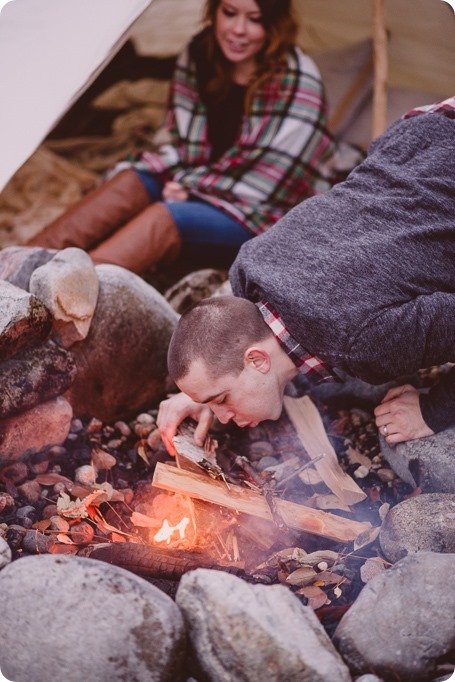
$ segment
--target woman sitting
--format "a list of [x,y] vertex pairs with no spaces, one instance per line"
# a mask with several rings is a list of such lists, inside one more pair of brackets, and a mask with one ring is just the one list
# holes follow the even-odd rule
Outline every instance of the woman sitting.
[[304,199],[329,189],[329,168],[334,146],[327,125],[323,87],[317,67],[295,44],[297,26],[290,9],[290,0],[208,0],[205,11],[206,28],[193,39],[178,59],[173,79],[166,122],[171,141],[154,151],[145,151],[136,163],[121,163],[113,170],[118,172],[49,225],[27,244],[59,249],[74,245],[88,251],[94,263],[115,263],[140,274],[158,264],[175,258],[185,243],[236,247],[270,227],[289,210]]

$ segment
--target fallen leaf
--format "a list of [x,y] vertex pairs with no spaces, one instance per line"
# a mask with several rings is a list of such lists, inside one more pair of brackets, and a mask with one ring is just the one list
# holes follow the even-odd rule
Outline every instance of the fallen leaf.
[[384,520],[390,508],[390,504],[388,503],[383,503],[379,509],[378,512],[381,521],[385,521]]
[[51,525],[51,519],[43,519],[39,521],[32,524],[32,528],[38,530],[42,532],[48,529]]
[[354,551],[355,551],[370,544],[375,541],[378,536],[381,529],[380,527],[374,527],[365,531],[358,536],[354,541]]
[[320,587],[314,586],[309,586],[303,587],[296,592],[304,596],[308,599],[308,605],[314,610],[318,609],[324,605],[329,601],[326,594]]
[[38,474],[35,479],[40,485],[47,486],[54,485],[57,483],[62,482],[66,484],[72,485],[72,481],[66,477],[60,474],[56,473],[44,473],[42,474]]
[[56,543],[49,552],[52,554],[58,554],[73,555],[77,553],[79,549],[77,545],[71,544],[73,545],[62,544]]
[[286,583],[295,586],[303,586],[307,585],[313,581],[317,574],[311,567],[307,566],[297,569],[288,575],[286,579]]
[[330,571],[321,571],[317,576],[317,582],[321,581],[322,585],[328,585],[335,584],[337,585],[341,583],[346,582],[344,576],[338,574]]
[[58,533],[56,537],[59,543],[70,545],[74,545],[75,543],[66,535],[62,533]]
[[67,518],[85,518],[89,515],[87,509],[89,505],[93,505],[93,502],[101,497],[105,498],[106,493],[101,490],[100,491],[96,491],[87,496],[82,500],[78,498],[74,501],[71,500],[68,494],[61,492],[57,501],[57,513]]
[[350,464],[359,464],[365,466],[369,470],[371,467],[371,460],[366,456],[362,454],[357,450],[349,446],[347,453],[348,459]]
[[331,566],[339,560],[339,553],[331,550],[319,550],[301,557],[299,560],[300,563],[311,566],[315,566],[322,561],[327,561]]
[[151,464],[144,447],[143,445],[139,445],[138,449],[137,447],[138,454],[148,466],[151,466]]
[[116,532],[112,532],[112,533],[111,537],[113,542],[127,542],[126,538]]
[[351,513],[352,509],[333,494],[315,494],[312,498],[315,502],[315,507],[322,510],[331,509],[335,509],[340,510]]
[[111,454],[107,452],[100,448],[94,448],[91,453],[93,466],[99,470],[109,470],[117,464],[117,459]]

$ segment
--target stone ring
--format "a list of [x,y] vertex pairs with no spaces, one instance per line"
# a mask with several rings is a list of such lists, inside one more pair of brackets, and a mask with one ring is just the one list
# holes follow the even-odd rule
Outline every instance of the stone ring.
[[384,425],[383,428],[383,433],[385,437],[386,435],[387,437],[388,433],[387,425]]

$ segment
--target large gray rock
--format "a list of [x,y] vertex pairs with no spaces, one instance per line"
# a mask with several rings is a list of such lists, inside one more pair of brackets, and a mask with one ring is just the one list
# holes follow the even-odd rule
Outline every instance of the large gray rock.
[[455,591],[451,578],[455,573],[455,555],[420,552],[403,559],[389,569],[378,575],[365,586],[354,603],[341,620],[335,632],[333,642],[354,674],[373,673],[387,681],[422,682],[433,679],[439,658],[455,651]]
[[146,581],[123,569],[98,561],[72,556],[40,555],[13,562],[0,572],[0,669],[7,678],[16,682],[42,682],[46,680],[64,680],[68,682],[114,682],[118,681],[155,682],[180,682],[182,661],[184,655],[185,637],[181,614],[170,598]]
[[0,418],[10,417],[29,409],[40,403],[45,402],[64,393],[72,383],[76,375],[76,366],[72,355],[52,342],[48,342],[44,344],[26,348],[0,365],[0,372],[2,389],[0,393]]
[[22,289],[28,291],[29,287],[30,278],[35,269],[43,265],[54,257],[57,251],[36,247],[13,246],[0,250],[0,279],[5,280]]
[[167,377],[167,350],[178,316],[161,295],[141,278],[125,269],[114,265],[100,265],[95,268],[99,279],[100,287],[97,306],[87,338],[71,347],[77,366],[77,376],[67,394],[76,416],[87,414],[107,422],[133,415],[163,394]]
[[36,297],[6,281],[0,279],[0,362],[13,356],[24,347],[41,342],[47,338],[51,329],[52,319],[49,311]]
[[63,397],[61,396],[38,405],[16,416],[0,420],[0,460],[18,459],[28,450],[38,451],[49,445],[57,445],[63,443],[69,432],[73,413],[71,405]]
[[232,575],[214,570],[198,569],[185,574],[182,578],[176,596],[176,602],[183,612],[187,630],[201,666],[208,679],[214,682],[231,682],[236,679],[245,682],[256,682],[263,680],[269,682],[302,682],[306,680],[313,682],[327,682],[332,679],[341,682],[350,682],[351,678],[347,669],[311,608],[303,606],[288,589],[280,585],[271,586],[251,585]]
[[382,525],[379,537],[381,547],[387,559],[394,563],[406,556],[421,550],[448,553],[455,553],[455,494],[445,493],[435,493],[414,496],[398,504],[389,511]]
[[30,292],[34,294],[44,303],[51,313],[53,318],[53,330],[56,339],[61,346],[68,348],[75,342],[85,339],[88,333],[97,302],[99,283],[92,260],[86,252],[78,248],[66,248],[59,252],[49,261],[35,270],[31,275],[29,287]]
[[454,426],[432,436],[400,443],[394,446],[389,446],[381,436],[380,438],[381,450],[386,460],[401,479],[414,487],[419,486],[425,492],[438,492],[455,493],[455,426]]

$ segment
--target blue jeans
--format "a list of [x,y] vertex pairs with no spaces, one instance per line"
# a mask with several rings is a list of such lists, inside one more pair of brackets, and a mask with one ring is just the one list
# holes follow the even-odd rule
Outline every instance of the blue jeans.
[[240,246],[252,236],[243,226],[232,217],[208,203],[198,199],[190,199],[180,202],[162,201],[162,184],[152,175],[146,172],[136,171],[140,179],[144,185],[150,197],[151,203],[161,201],[171,214],[178,228],[184,243],[202,244],[231,247]]

